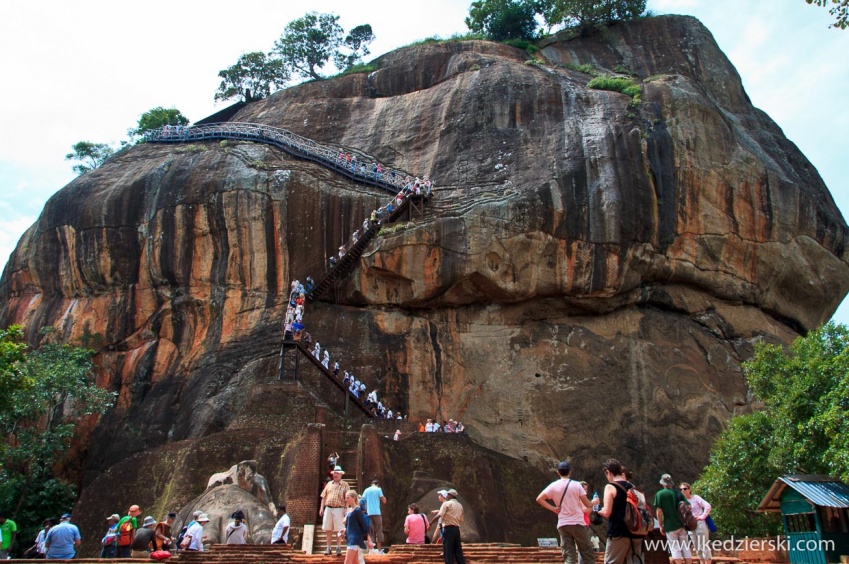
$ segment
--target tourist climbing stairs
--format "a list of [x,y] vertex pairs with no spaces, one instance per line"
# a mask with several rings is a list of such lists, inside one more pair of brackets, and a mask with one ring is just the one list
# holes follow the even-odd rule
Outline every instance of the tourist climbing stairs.
[[[322,517],[316,515],[316,519],[312,554],[320,555],[325,553],[327,548],[326,532],[321,528],[322,522]],[[363,493],[358,488],[358,481],[353,473],[349,472],[343,476],[343,480],[348,483],[350,489],[357,491],[359,495]],[[344,555],[346,544],[344,536],[341,541],[342,551]],[[335,551],[336,542],[334,537],[333,544],[334,555]]]
[[298,366],[300,360],[305,359],[316,368],[323,377],[322,381],[330,382],[332,386],[339,389],[345,397],[345,412],[348,413],[348,404],[356,407],[365,415],[371,419],[374,415],[361,399],[350,393],[347,386],[328,369],[300,342],[292,340],[285,340],[281,348],[278,375],[279,380],[293,378],[299,373],[303,379],[303,373],[299,371]]
[[332,287],[335,283],[348,275],[355,267],[359,259],[369,244],[378,234],[381,228],[400,219],[418,202],[422,200],[422,196],[410,196],[402,200],[401,204],[390,214],[378,224],[373,222],[369,228],[345,254],[338,261],[334,266],[330,267],[327,271],[306,294],[308,299],[314,300],[320,297]]

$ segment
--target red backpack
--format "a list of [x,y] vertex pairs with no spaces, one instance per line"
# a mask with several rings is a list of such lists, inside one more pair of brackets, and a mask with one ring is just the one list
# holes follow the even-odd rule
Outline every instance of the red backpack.
[[118,546],[130,546],[133,541],[133,533],[134,529],[132,521],[132,517],[120,524],[119,531]]
[[654,518],[650,506],[646,503],[644,494],[643,494],[633,487],[627,490],[621,485],[614,483],[619,488],[626,492],[626,503],[624,520],[627,527],[631,534],[637,536],[646,536],[654,529]]

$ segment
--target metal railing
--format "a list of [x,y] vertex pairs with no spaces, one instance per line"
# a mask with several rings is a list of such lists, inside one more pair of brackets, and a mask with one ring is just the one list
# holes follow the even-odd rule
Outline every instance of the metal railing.
[[[293,155],[322,164],[352,179],[376,186],[394,194],[403,189],[408,182],[408,178],[415,179],[413,175],[398,169],[387,167],[378,172],[378,161],[357,151],[343,148],[332,148],[286,130],[261,124],[237,122],[220,123],[194,126],[168,126],[148,131],[143,138],[146,142],[169,143],[182,143],[218,139],[232,139],[253,141],[273,145]],[[346,158],[347,154],[354,155],[356,159],[349,162]]]

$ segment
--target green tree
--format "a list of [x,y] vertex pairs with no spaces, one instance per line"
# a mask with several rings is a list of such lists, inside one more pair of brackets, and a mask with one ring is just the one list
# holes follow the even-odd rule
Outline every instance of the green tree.
[[188,125],[189,121],[177,108],[165,108],[160,106],[151,109],[140,115],[137,126],[138,127],[129,129],[128,133],[131,139],[142,136],[149,131],[160,128],[166,125]]
[[79,141],[71,147],[73,151],[65,156],[65,160],[71,160],[80,161],[80,164],[75,165],[71,168],[79,175],[94,169],[102,165],[104,161],[114,154],[114,149],[107,144],[88,142],[90,141]]
[[332,14],[321,14],[312,12],[287,24],[282,35],[275,43],[271,54],[279,56],[288,71],[303,78],[319,80],[325,78],[318,72],[331,61],[341,69],[350,67],[358,61],[360,57],[368,54],[367,46],[374,38],[370,25],[357,26],[346,38],[343,28],[338,23],[339,16]]
[[338,48],[334,56],[334,61],[337,68],[344,70],[348,69],[359,63],[363,57],[368,56],[370,53],[368,46],[375,38],[370,25],[366,24],[353,28],[341,45],[348,49],[347,53]]
[[503,41],[511,39],[531,39],[536,35],[537,23],[535,19],[537,11],[536,2],[525,0],[476,0],[470,6],[469,15],[465,20],[466,25],[472,32],[485,34],[488,38],[497,41]]
[[290,79],[290,72],[281,59],[268,56],[261,52],[254,52],[241,55],[235,65],[220,71],[218,76],[223,79],[215,95],[215,101],[239,97],[248,102],[266,97],[274,91],[284,87]]
[[829,11],[836,21],[829,27],[835,27],[841,29],[846,29],[849,25],[849,0],[806,0],[807,3],[822,7],[831,6]]
[[9,400],[0,404],[0,429],[3,439],[3,448],[0,452],[0,504],[21,528],[20,538],[33,539],[44,516],[71,510],[75,495],[74,487],[53,475],[52,467],[70,445],[77,423],[86,417],[102,413],[114,402],[114,394],[95,386],[91,357],[94,351],[70,345],[51,343],[30,351],[23,349],[21,328],[12,327],[0,339],[0,365],[15,374],[15,384],[7,386],[9,380],[4,377],[2,390]]
[[542,15],[547,25],[554,27],[562,25],[568,27],[577,27],[583,35],[597,29],[602,28],[616,21],[626,21],[640,17],[645,13],[647,0],[541,0],[539,4],[539,11]]
[[826,474],[849,482],[849,440],[845,431],[849,416],[849,331],[845,326],[832,323],[797,339],[788,350],[780,346],[758,343],[752,359],[744,364],[744,373],[755,400],[763,403],[763,410],[734,418],[712,448],[709,464],[697,484],[706,499],[722,499],[727,509],[717,508],[717,524],[727,533],[763,533],[758,527],[776,527],[775,522],[754,515],[754,510],[777,476],[788,473]]

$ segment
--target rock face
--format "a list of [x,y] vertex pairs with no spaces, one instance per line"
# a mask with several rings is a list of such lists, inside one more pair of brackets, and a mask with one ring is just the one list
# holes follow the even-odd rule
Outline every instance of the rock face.
[[[278,126],[329,144],[355,147],[396,167],[435,178],[437,192],[422,218],[386,230],[369,248],[333,303],[316,303],[307,313],[308,329],[340,360],[411,418],[462,419],[475,442],[543,468],[553,459],[572,457],[576,475],[597,480],[600,462],[613,455],[634,469],[647,486],[663,471],[692,480],[707,459],[707,446],[733,413],[750,405],[740,367],[757,339],[785,342],[828,319],[849,289],[845,223],[816,170],[768,117],[750,104],[736,72],[702,25],[690,17],[657,17],[612,27],[602,36],[550,43],[540,51],[545,63],[529,64],[523,50],[486,42],[423,44],[381,56],[377,71],[297,86],[245,107],[234,119]],[[211,142],[195,146],[135,146],[57,192],[16,248],[0,283],[0,323],[24,323],[33,342],[42,325],[55,325],[68,339],[98,346],[98,383],[119,392],[118,404],[78,445],[67,472],[80,476],[84,486],[125,457],[178,440],[198,439],[243,425],[253,397],[243,382],[258,370],[273,374],[289,280],[321,272],[325,260],[386,196],[261,144]],[[643,84],[638,107],[624,94],[586,88],[590,76],[566,67],[587,64],[603,73],[626,67]]]

